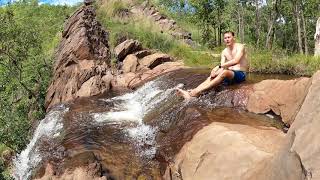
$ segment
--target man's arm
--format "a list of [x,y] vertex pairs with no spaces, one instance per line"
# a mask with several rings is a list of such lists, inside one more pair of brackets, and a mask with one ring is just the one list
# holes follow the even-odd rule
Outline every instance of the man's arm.
[[226,62],[225,51],[224,49],[221,54],[221,63],[219,64],[224,64]]
[[[220,66],[217,66],[213,68],[210,74],[210,77],[214,77],[219,73],[217,73],[220,68],[218,67]],[[221,54],[221,63],[219,64],[221,64],[225,63],[226,59],[224,53],[225,50],[223,50]]]
[[244,46],[242,45],[240,45],[236,48],[239,48],[236,55],[235,54],[235,58],[227,62],[223,63],[221,63],[221,67],[226,68],[240,63],[240,61],[244,54]]

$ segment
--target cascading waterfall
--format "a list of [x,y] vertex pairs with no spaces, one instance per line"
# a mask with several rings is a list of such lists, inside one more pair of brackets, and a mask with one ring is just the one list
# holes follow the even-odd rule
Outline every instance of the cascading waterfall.
[[46,116],[40,123],[34,133],[33,137],[25,150],[22,151],[13,161],[14,167],[15,167],[13,175],[15,179],[22,180],[29,179],[32,173],[32,170],[41,162],[42,158],[40,154],[36,145],[43,137],[53,138],[58,137],[63,126],[62,122],[63,116],[68,110],[64,105],[60,105],[62,106],[57,107],[49,112]]
[[[104,113],[97,113],[93,114],[94,119],[99,123],[119,123],[129,121],[137,124],[136,126],[131,128],[125,129],[125,133],[136,142],[136,146],[140,156],[143,156],[147,158],[152,158],[156,151],[156,147],[155,136],[157,129],[156,127],[152,127],[143,123],[143,119],[148,113],[156,108],[168,98],[173,92],[177,87],[182,87],[182,84],[178,84],[176,87],[165,90],[161,90],[159,87],[159,81],[152,81],[147,83],[136,91],[132,93],[127,94],[109,99],[105,99],[104,101],[111,102],[115,103],[114,108],[110,112]],[[147,145],[150,147],[147,149],[141,149],[141,147]]]
[[[157,127],[153,127],[144,123],[143,120],[148,113],[155,110],[164,103],[171,96],[173,96],[175,88],[170,88],[165,90],[161,89],[161,81],[156,80],[147,83],[143,86],[134,92],[125,94],[121,96],[115,97],[108,99],[99,99],[98,101],[108,102],[113,104],[113,108],[107,112],[92,113],[88,115],[94,120],[93,127],[112,126],[123,123],[130,123],[131,125],[123,129],[121,129],[123,134],[134,144],[137,154],[144,159],[150,159],[154,157],[156,150],[156,143],[155,139],[157,131]],[[63,124],[63,116],[69,109],[64,106],[60,106],[50,111],[40,123],[36,130],[32,139],[25,150],[15,158],[14,163],[15,168],[13,176],[17,179],[27,179],[31,178],[32,172],[40,163],[43,158],[39,152],[37,145],[38,145],[42,138],[52,139],[59,137],[60,132],[66,128]]]

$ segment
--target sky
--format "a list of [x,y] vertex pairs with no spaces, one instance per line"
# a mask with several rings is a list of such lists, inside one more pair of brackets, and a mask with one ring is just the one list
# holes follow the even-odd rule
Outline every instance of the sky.
[[[39,0],[40,3],[44,3],[56,5],[74,5],[80,2],[83,2],[83,0]],[[9,2],[13,2],[18,0],[0,0],[0,5],[4,5],[8,3]]]

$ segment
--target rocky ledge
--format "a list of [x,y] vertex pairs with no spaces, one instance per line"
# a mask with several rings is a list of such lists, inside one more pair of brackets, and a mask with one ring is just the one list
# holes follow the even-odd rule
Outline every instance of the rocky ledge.
[[200,179],[204,180],[209,179],[242,179],[249,180],[253,179],[270,180],[283,180],[320,179],[319,149],[320,149],[319,143],[320,137],[316,130],[320,128],[319,117],[320,97],[318,94],[320,86],[320,70],[310,78],[302,78],[284,81],[278,80],[266,80],[253,85],[253,88],[248,90],[248,96],[243,99],[245,103],[241,106],[250,111],[258,113],[263,113],[271,111],[281,116],[284,122],[291,125],[289,132],[285,134],[273,128],[261,127],[254,127],[245,125],[214,122],[200,130],[195,134],[190,142],[186,143],[175,157],[171,165],[166,169],[165,179]]
[[57,104],[70,101],[82,97],[89,97],[107,92],[112,88],[133,88],[145,81],[159,75],[183,67],[183,62],[173,62],[175,59],[168,55],[153,50],[143,49],[142,44],[135,40],[127,40],[118,45],[113,52],[116,54],[117,60],[116,65],[119,69],[111,67],[111,51],[108,44],[108,33],[104,30],[96,19],[95,11],[93,5],[89,2],[79,8],[66,22],[59,47],[55,56],[55,63],[53,79],[47,91],[45,104],[48,109]]

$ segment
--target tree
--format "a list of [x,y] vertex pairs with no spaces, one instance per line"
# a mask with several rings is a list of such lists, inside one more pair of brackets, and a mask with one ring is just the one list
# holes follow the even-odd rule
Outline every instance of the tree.
[[53,61],[53,50],[58,42],[58,38],[57,33],[62,30],[63,23],[66,15],[70,13],[73,9],[65,6],[60,6],[38,5],[37,1],[22,1],[6,6],[0,8],[0,143],[4,144],[17,152],[21,151],[27,143],[31,133],[31,124],[43,117],[45,113],[44,103],[46,90],[50,80]]
[[272,10],[271,8],[270,15],[270,19],[268,23],[269,24],[267,34],[265,46],[267,49],[271,49],[272,45],[272,39],[274,36],[274,25],[279,16],[280,12],[279,8],[281,5],[281,0],[271,0],[271,2],[269,1],[267,1],[267,3],[271,4]]
[[314,36],[315,42],[315,56],[320,56],[320,16],[317,21],[316,28],[316,32]]

